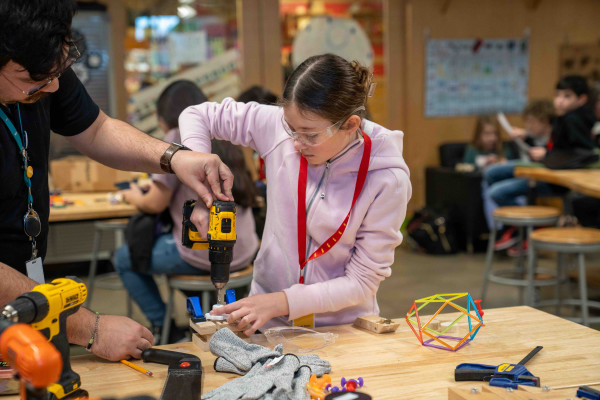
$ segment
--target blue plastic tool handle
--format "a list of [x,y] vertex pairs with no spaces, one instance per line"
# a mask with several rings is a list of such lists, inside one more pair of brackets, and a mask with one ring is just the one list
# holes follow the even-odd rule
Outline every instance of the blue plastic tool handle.
[[235,290],[233,289],[227,289],[226,292],[226,303],[228,304],[232,303],[236,301],[236,297]]
[[582,386],[577,390],[576,397],[591,400],[600,400],[600,391],[594,389],[586,386]]
[[204,318],[201,305],[200,300],[198,296],[194,296],[192,297],[188,297],[186,302],[187,310],[192,316],[194,319]]

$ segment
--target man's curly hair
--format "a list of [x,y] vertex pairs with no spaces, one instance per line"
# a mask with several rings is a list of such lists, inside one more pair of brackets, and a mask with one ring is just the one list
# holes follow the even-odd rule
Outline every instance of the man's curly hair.
[[23,66],[29,73],[32,80],[41,81],[63,70],[63,66],[66,61],[64,56],[65,46],[70,46],[71,34],[71,21],[78,7],[74,0],[0,0],[0,58],[0,68],[4,67],[10,60]]

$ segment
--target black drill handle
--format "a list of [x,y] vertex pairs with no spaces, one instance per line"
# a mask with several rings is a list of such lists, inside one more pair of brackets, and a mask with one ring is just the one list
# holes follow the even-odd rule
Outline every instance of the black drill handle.
[[142,360],[145,362],[150,362],[168,365],[177,364],[181,360],[185,358],[197,358],[197,356],[191,354],[158,349],[153,348],[149,348],[142,352]]

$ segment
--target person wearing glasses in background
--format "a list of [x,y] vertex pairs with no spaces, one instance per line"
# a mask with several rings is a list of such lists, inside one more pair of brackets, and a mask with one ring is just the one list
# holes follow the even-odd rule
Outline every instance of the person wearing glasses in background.
[[[70,67],[80,56],[76,43],[71,42],[71,23],[77,4],[72,0],[2,0],[0,6],[0,83],[0,221],[0,307],[35,287],[36,283],[24,275],[27,271],[41,281],[43,277],[41,266],[47,247],[49,209],[48,164],[50,130],[67,137],[78,151],[113,168],[157,173],[174,171],[180,180],[196,191],[207,205],[211,204],[214,196],[221,200],[231,200],[232,174],[217,156],[192,152],[182,146],[156,140],[125,123],[109,117],[94,103]],[[142,351],[153,344],[152,332],[126,317],[96,314],[82,308],[68,319],[68,337],[71,343],[87,346],[96,355],[111,360],[133,357],[140,358]]]
[[[252,102],[244,104],[227,98],[219,104],[208,102],[187,108],[180,116],[179,125],[183,143],[197,151],[209,152],[211,139],[220,139],[251,147],[265,160],[267,181],[267,217],[260,249],[254,264],[254,276],[249,297],[213,310],[211,314],[229,314],[228,322],[248,335],[263,327],[293,324],[306,327],[350,323],[360,316],[379,314],[376,294],[381,281],[390,275],[395,249],[402,241],[400,230],[411,193],[408,168],[402,156],[403,132],[387,129],[363,118],[366,100],[371,91],[372,76],[366,68],[335,55],[326,54],[309,58],[294,71],[287,82],[279,106],[262,105]],[[207,232],[207,224],[193,214],[192,219],[202,234]]]

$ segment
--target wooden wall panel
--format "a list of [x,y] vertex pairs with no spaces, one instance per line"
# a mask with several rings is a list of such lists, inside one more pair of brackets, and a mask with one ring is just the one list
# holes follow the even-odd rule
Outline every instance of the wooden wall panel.
[[[523,36],[525,29],[530,29],[530,63],[529,98],[547,97],[551,98],[554,92],[554,86],[559,75],[559,48],[565,43],[596,43],[600,38],[600,0],[542,0],[534,4],[530,1],[518,0],[406,0],[405,21],[397,21],[406,25],[406,78],[405,91],[393,93],[389,98],[401,96],[406,105],[406,117],[399,120],[392,115],[388,116],[388,127],[404,130],[405,134],[405,157],[411,170],[411,180],[413,184],[413,197],[409,206],[412,211],[424,204],[424,178],[426,165],[438,165],[438,147],[440,143],[449,141],[470,140],[476,117],[424,118],[424,82],[426,29],[432,38],[494,38]],[[521,123],[518,114],[508,117],[514,123]],[[444,4],[448,5],[444,12]]]

